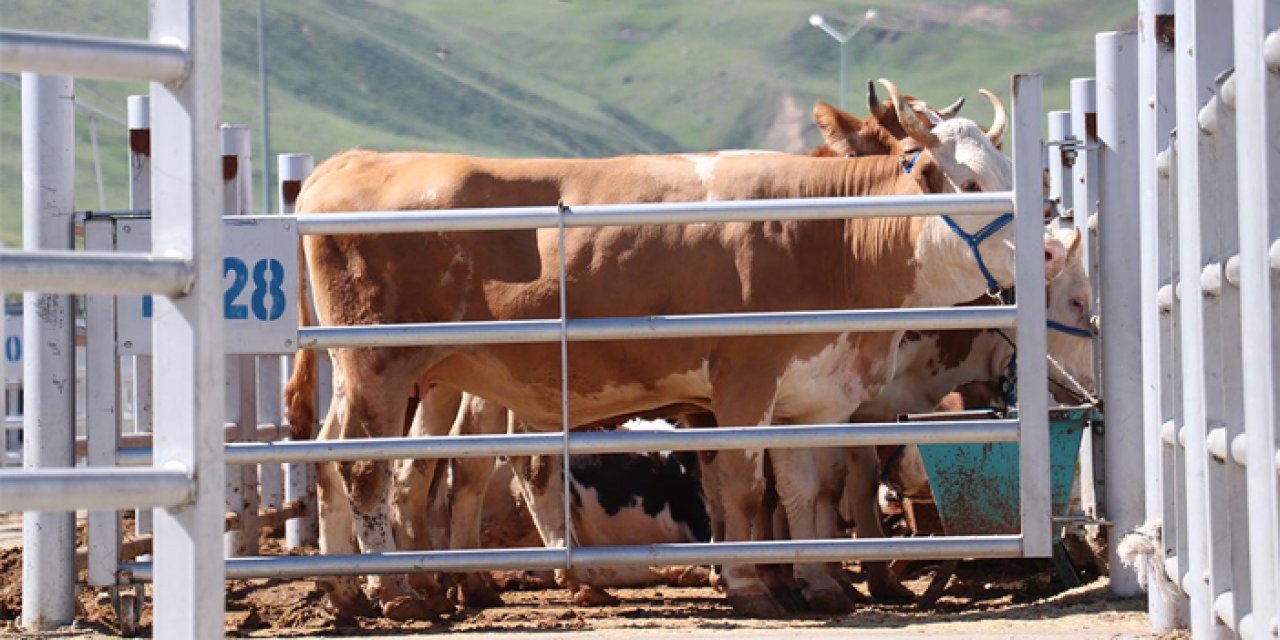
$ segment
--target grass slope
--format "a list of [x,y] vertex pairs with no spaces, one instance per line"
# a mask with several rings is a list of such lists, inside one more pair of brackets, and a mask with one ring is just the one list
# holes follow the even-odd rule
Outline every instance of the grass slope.
[[[857,18],[873,5],[881,16],[849,44],[852,111],[861,113],[865,79],[888,76],[909,92],[939,104],[986,86],[1007,96],[1009,74],[1034,71],[1045,75],[1046,108],[1066,108],[1068,79],[1092,74],[1093,33],[1132,25],[1134,7],[1105,0],[1010,0],[999,4],[928,0],[893,5],[800,0],[635,0],[624,2],[597,0],[269,0],[267,4],[273,150],[307,152],[321,158],[345,147],[425,149],[499,155],[587,156],[743,147],[798,150],[817,141],[807,113],[816,98],[837,102],[837,43],[807,23],[808,14],[819,11],[834,22]],[[146,2],[139,0],[0,0],[0,26],[139,37],[146,34]],[[246,0],[224,1],[224,119],[258,128],[256,3]],[[127,207],[125,133],[120,125],[97,120],[106,196],[99,202],[87,118],[77,116],[77,209]],[[14,244],[20,227],[20,102],[18,90],[0,85],[0,239]],[[80,81],[76,96],[123,119],[125,95],[146,91],[140,84]],[[984,122],[990,110],[979,98],[966,107],[966,114]]]

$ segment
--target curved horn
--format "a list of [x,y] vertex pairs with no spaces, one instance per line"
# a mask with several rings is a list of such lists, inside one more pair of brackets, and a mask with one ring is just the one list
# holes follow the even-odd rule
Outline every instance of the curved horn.
[[1000,99],[993,93],[985,89],[979,89],[979,92],[989,100],[993,108],[994,114],[993,122],[990,128],[985,132],[988,139],[998,148],[1002,146],[1003,139],[1007,125],[1007,116],[1005,108]]
[[867,84],[868,87],[867,98],[869,113],[878,120],[883,120],[886,109],[877,95],[874,82],[869,80]]
[[940,144],[939,139],[929,131],[924,130],[917,116],[904,102],[895,85],[886,79],[881,78],[877,81],[888,91],[897,116],[905,131],[915,140],[926,148],[933,148]]
[[946,120],[956,116],[964,104],[966,100],[964,96],[961,96],[951,104],[941,109],[937,110],[937,114]]

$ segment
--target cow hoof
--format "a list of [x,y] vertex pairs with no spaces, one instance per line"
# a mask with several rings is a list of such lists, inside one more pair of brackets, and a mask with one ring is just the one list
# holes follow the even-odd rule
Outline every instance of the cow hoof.
[[457,613],[458,607],[445,593],[427,593],[424,598],[426,605],[439,616],[450,616]]
[[409,596],[400,596],[382,604],[382,615],[390,620],[400,622],[419,620],[435,620],[439,618],[436,612],[426,600]]
[[856,604],[865,604],[870,603],[870,599],[862,593],[848,581],[837,578],[836,581],[842,590],[845,596],[852,602]]
[[845,595],[842,589],[835,587],[822,588],[824,589],[806,588],[801,590],[807,607],[812,611],[824,614],[845,614],[854,611],[854,602]]
[[767,593],[728,594],[725,599],[732,609],[735,615],[743,617],[762,619],[780,619],[788,617],[788,611],[773,596]]
[[582,585],[576,591],[573,596],[573,603],[578,606],[590,607],[611,606],[619,605],[621,601],[617,598],[606,591],[589,585]]
[[873,581],[869,583],[869,590],[875,601],[880,602],[903,603],[910,603],[916,601],[916,594],[899,583],[891,580],[884,581]]
[[770,589],[771,596],[790,614],[794,614],[803,612],[807,610],[807,606],[803,598],[797,589],[787,586],[777,586]]
[[698,566],[691,566],[680,572],[671,583],[670,586],[683,587],[701,587],[711,585],[712,579],[712,575],[706,567]]
[[317,587],[326,594],[328,603],[327,608],[337,616],[352,619],[359,617],[376,617],[380,614],[377,609],[369,599],[353,580],[323,578],[316,581]]
[[488,585],[482,582],[477,585],[467,585],[459,588],[459,605],[466,609],[482,609],[503,607],[505,604],[498,592]]

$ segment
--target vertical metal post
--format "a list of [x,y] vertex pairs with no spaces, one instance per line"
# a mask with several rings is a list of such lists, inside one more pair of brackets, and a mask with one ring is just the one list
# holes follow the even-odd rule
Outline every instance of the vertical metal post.
[[1141,593],[1135,572],[1120,561],[1117,552],[1121,538],[1144,521],[1144,472],[1141,425],[1142,421],[1141,326],[1140,272],[1132,265],[1133,249],[1141,240],[1138,209],[1137,104],[1137,34],[1130,32],[1099,33],[1096,38],[1096,85],[1099,194],[1098,217],[1098,253],[1102,267],[1099,272],[1103,342],[1103,370],[1112,373],[1103,380],[1107,423],[1117,428],[1108,429],[1104,442],[1106,474],[1106,516],[1113,523],[1108,532],[1111,591],[1118,596],[1132,596]]
[[191,260],[195,277],[189,294],[178,298],[156,298],[153,329],[156,383],[156,428],[153,465],[158,468],[182,468],[192,474],[197,488],[191,503],[156,511],[154,637],[208,640],[222,637],[224,608],[224,566],[221,548],[225,491],[224,480],[222,398],[224,356],[221,311],[222,212],[218,128],[221,104],[221,24],[219,3],[194,0],[158,0],[152,4],[151,38],[180,42],[190,52],[192,64],[189,76],[179,85],[151,84],[155,139],[153,157],[157,166],[165,169],[153,174],[153,254],[186,256]]
[[[1164,409],[1174,398],[1171,378],[1176,369],[1168,320],[1172,314],[1162,313],[1157,304],[1159,287],[1171,280],[1167,266],[1171,247],[1174,242],[1171,217],[1168,213],[1167,183],[1162,179],[1156,156],[1162,151],[1174,124],[1172,19],[1174,14],[1174,0],[1142,0],[1139,6],[1138,127],[1139,245],[1142,387],[1146,518],[1162,521],[1162,547],[1166,555],[1172,553],[1172,541],[1178,530],[1176,509],[1166,509],[1166,495],[1176,489],[1176,475],[1166,473],[1174,456],[1161,437],[1162,425],[1173,416]],[[1163,631],[1186,626],[1185,598],[1169,601],[1161,589],[1151,588],[1147,590],[1149,619],[1153,629]]]
[[1019,293],[1017,338],[1019,346],[1017,364],[1019,371],[1018,403],[1019,413],[1020,501],[1023,555],[1031,557],[1049,557],[1052,552],[1050,493],[1046,469],[1049,462],[1047,388],[1043,381],[1047,378],[1047,365],[1043,356],[1046,347],[1043,242],[1043,160],[1041,80],[1040,75],[1022,74],[1012,78],[1014,144],[1013,151],[1017,255],[1016,260],[1016,282]]
[[[1069,159],[1075,154],[1058,145],[1058,147],[1048,148],[1049,188],[1049,195],[1057,204],[1061,215],[1056,224],[1060,229],[1074,224],[1074,190],[1071,184],[1071,166],[1074,162]],[[1071,111],[1049,111],[1048,116],[1048,136],[1050,140],[1059,142],[1072,139]]]
[[1216,506],[1222,505],[1224,496],[1214,494],[1209,471],[1210,460],[1206,442],[1211,412],[1220,407],[1221,387],[1209,379],[1211,372],[1206,356],[1221,345],[1205,343],[1215,337],[1205,309],[1200,275],[1208,247],[1216,247],[1215,227],[1229,190],[1217,174],[1218,163],[1225,160],[1201,131],[1198,121],[1199,112],[1212,96],[1213,78],[1232,63],[1231,50],[1225,38],[1231,23],[1231,11],[1220,4],[1177,0],[1176,90],[1179,169],[1179,250],[1181,299],[1180,322],[1184,377],[1183,386],[1187,512],[1188,574],[1184,586],[1190,597],[1191,631],[1197,637],[1229,637],[1229,630],[1215,615],[1213,605],[1222,581],[1230,582],[1229,568],[1219,555],[1226,537]]
[[[129,205],[132,210],[151,210],[151,132],[150,95],[134,95],[127,98],[129,163]],[[134,385],[133,383],[134,432],[153,432],[153,395],[152,356],[132,356]],[[153,509],[136,509],[135,514],[135,535],[152,534]]]
[[[1091,226],[1098,204],[1098,181],[1096,81],[1092,78],[1075,78],[1070,83],[1071,105],[1071,131],[1079,146],[1072,167],[1074,223],[1081,234],[1082,252],[1094,295],[1093,308],[1097,309],[1100,292],[1098,260],[1095,229]],[[1096,516],[1102,516],[1106,514],[1105,495],[1105,458],[1102,439],[1093,429],[1086,431],[1082,440],[1081,477],[1090,479],[1088,486],[1082,486],[1081,495],[1082,507]],[[1101,389],[1105,384],[1105,377],[1101,364],[1102,348],[1095,348],[1094,378]]]
[[[23,248],[68,250],[74,247],[74,82],[70,77],[22,74]],[[24,469],[71,467],[75,465],[74,383],[75,379],[74,342],[75,315],[71,296],[25,292],[23,299],[24,345]],[[23,523],[23,578],[22,626],[33,631],[41,631],[72,622],[75,612],[75,520],[72,512],[25,512]]]
[[[115,467],[120,430],[119,385],[120,361],[115,348],[115,297],[108,295],[86,295],[85,299],[86,309],[86,424],[89,466]],[[88,557],[87,574],[88,584],[102,587],[115,585],[119,558],[120,520],[118,511],[89,511],[88,516]],[[85,223],[85,245],[87,250],[114,251],[114,223],[106,220],[90,220]]]
[[1241,632],[1251,631],[1253,638],[1280,638],[1280,483],[1276,471],[1276,452],[1280,447],[1280,428],[1276,427],[1278,393],[1275,354],[1280,342],[1280,285],[1277,281],[1271,245],[1280,235],[1280,153],[1274,144],[1280,133],[1280,73],[1267,67],[1263,55],[1265,37],[1280,30],[1280,0],[1237,0],[1234,4],[1234,56],[1237,119],[1240,124],[1237,141],[1240,278],[1240,294],[1249,311],[1241,314],[1241,338],[1246,346],[1241,355],[1243,379],[1243,417],[1245,426],[1248,521],[1252,613],[1249,619],[1241,622]]
[[[228,511],[238,516],[238,524],[224,535],[224,552],[227,557],[256,555],[258,549],[259,515],[258,475],[256,465],[234,465],[226,471]],[[250,131],[247,126],[223,124],[220,129],[222,159],[223,203],[222,213],[228,217],[249,214],[251,199]],[[227,407],[227,420],[236,423],[239,441],[256,441],[258,399],[257,401],[256,357],[248,355],[226,357],[226,394],[224,400]]]
[[[285,524],[286,548],[295,549],[317,543],[318,527],[314,466],[309,463],[286,463],[284,469],[286,478],[285,503],[300,501],[306,505],[306,516],[299,518],[290,518]],[[312,156],[305,154],[280,154],[278,158],[279,192],[279,210],[282,215],[294,213],[295,202],[303,182],[313,169],[314,163]],[[316,359],[318,363],[328,362],[327,353],[320,353]],[[328,395],[321,395],[322,402],[328,404]],[[291,366],[285,365],[284,371],[291,371]],[[305,264],[300,264],[298,268],[305,268]]]

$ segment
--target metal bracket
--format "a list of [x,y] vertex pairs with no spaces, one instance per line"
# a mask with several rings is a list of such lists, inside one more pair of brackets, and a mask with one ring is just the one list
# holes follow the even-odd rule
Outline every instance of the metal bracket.
[[121,635],[127,637],[132,637],[138,635],[140,628],[140,621],[145,595],[143,584],[130,582],[132,577],[130,572],[123,570],[117,573],[117,580],[121,583],[108,589],[112,607],[118,621]]

